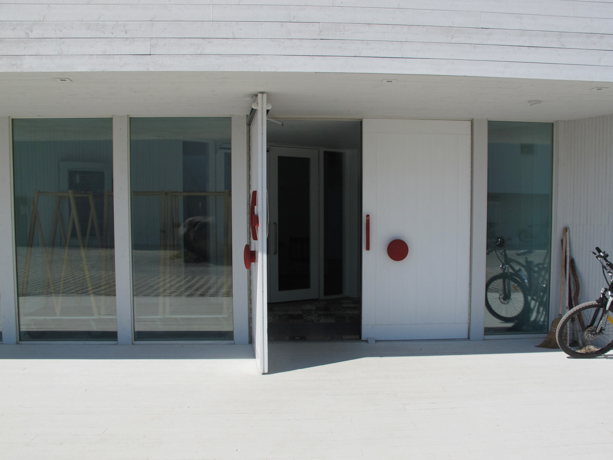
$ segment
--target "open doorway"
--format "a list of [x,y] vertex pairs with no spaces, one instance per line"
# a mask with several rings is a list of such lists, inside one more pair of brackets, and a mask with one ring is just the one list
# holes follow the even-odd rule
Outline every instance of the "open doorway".
[[268,121],[268,180],[269,202],[268,269],[268,335],[270,340],[358,340],[361,335],[360,199],[361,195],[361,125],[360,121],[290,120],[279,124]]

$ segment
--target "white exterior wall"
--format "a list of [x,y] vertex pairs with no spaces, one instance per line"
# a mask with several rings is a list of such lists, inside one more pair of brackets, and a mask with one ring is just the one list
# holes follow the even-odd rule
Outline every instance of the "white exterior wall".
[[613,81],[613,53],[610,46],[613,35],[613,3],[568,0],[508,1],[434,0],[427,2],[412,0],[202,0],[183,0],[174,4],[161,0],[109,0],[101,4],[86,0],[48,1],[17,0],[0,4],[0,71],[11,72],[55,71],[236,71],[345,72],[538,78],[568,80]]
[[611,202],[613,194],[613,184],[610,179],[613,175],[613,116],[609,116],[557,123],[557,201],[553,245],[553,272],[552,311],[556,316],[558,311],[561,256],[560,242],[564,225],[570,227],[571,255],[575,259],[581,285],[580,302],[592,300],[598,297],[600,289],[605,286],[599,264],[591,253],[597,245],[607,252],[613,255],[613,217]]
[[[608,94],[591,91],[592,83],[580,88],[552,84],[549,80],[613,82],[613,2],[568,0],[512,1],[434,0],[427,2],[412,0],[185,0],[105,0],[104,5],[93,0],[17,0],[0,4],[0,72],[6,78],[0,111],[11,116],[106,116],[116,114],[175,116],[246,114],[252,101],[246,95],[266,89],[276,97],[276,113],[316,117],[329,116],[410,118],[493,119],[543,121],[608,113],[594,109]],[[606,210],[609,185],[605,180],[613,166],[607,164],[606,149],[611,145],[612,117],[558,124],[557,226],[554,235],[558,239],[563,225],[571,225],[573,248],[583,283],[582,299],[594,298],[601,284],[589,249],[597,244],[613,253],[611,221]],[[411,86],[402,81],[386,93],[361,84],[367,73],[421,75]],[[53,78],[42,80],[31,77],[35,72],[83,72],[80,82],[59,88]],[[342,74],[283,84],[284,72],[307,73],[355,73],[350,82]],[[487,81],[459,78],[452,85],[429,76],[507,77]],[[203,73],[190,77],[189,71],[224,72],[218,80],[202,81]],[[554,242],[554,295],[559,278],[559,250]],[[14,309],[4,295],[4,318],[13,321]],[[10,152],[8,136],[0,136],[0,152]],[[138,95],[128,83],[142,80],[146,71],[149,79],[140,85]],[[567,111],[583,104],[586,113],[569,117]],[[242,311],[241,337],[246,338],[246,313]],[[253,72],[269,72],[254,83]],[[424,100],[404,99],[424,93]],[[110,72],[139,71],[131,76]],[[232,73],[251,71],[249,78]],[[557,311],[557,300],[553,297],[552,308]],[[334,110],[320,101],[329,100]],[[317,105],[312,99],[321,91]],[[570,104],[568,94],[576,94]]]

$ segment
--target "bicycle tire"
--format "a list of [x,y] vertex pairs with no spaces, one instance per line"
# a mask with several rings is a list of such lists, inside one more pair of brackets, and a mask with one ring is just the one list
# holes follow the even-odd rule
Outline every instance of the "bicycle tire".
[[[610,313],[598,301],[591,301],[579,305],[570,310],[561,318],[556,331],[556,339],[559,347],[568,355],[575,358],[592,358],[603,355],[613,348],[613,319]],[[609,318],[604,320],[604,328],[603,332],[594,337],[591,333],[595,322],[597,323],[602,314],[607,314]]]
[[[523,281],[516,277],[505,273],[501,273],[489,279],[486,284],[486,308],[492,316],[502,321],[509,322],[513,321],[519,317],[529,303],[527,293]],[[504,298],[503,285],[506,282],[510,283],[509,298]]]

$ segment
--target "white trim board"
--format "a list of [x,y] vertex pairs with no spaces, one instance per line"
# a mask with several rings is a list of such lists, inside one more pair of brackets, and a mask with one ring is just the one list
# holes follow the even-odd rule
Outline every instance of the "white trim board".
[[469,339],[474,340],[482,340],[484,336],[486,267],[487,232],[487,202],[488,180],[488,120],[474,120],[472,124],[472,185],[471,208],[471,276],[470,299],[470,320]]
[[116,291],[117,325],[118,343],[122,345],[132,344],[134,340],[133,291],[132,272],[131,207],[130,164],[130,133],[128,116],[114,116],[113,121],[113,193],[114,225],[115,257]]
[[463,323],[441,324],[396,325],[363,325],[362,337],[367,338],[373,337],[377,340],[424,340],[436,338],[437,339],[466,339],[466,333],[468,326],[468,322]]
[[3,116],[0,120],[0,213],[3,217],[0,221],[0,235],[2,242],[0,246],[0,299],[2,326],[2,343],[7,344],[16,344],[18,340],[17,286],[15,259],[14,202],[12,149],[11,134],[11,119]]
[[249,195],[248,190],[248,133],[245,116],[232,116],[231,174],[232,188],[232,264],[233,290],[233,314],[234,344],[249,344],[249,273],[244,266],[242,249],[248,241],[248,224],[247,220]]

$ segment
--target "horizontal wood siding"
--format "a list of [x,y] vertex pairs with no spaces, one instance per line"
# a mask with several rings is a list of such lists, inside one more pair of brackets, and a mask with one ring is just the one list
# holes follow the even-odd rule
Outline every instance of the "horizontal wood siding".
[[[0,3],[0,71],[191,70],[250,70],[388,73],[515,77],[613,81],[613,3],[575,0],[505,1],[434,0],[429,2],[410,0],[299,0],[181,0],[180,4],[161,0],[67,0],[62,2],[14,0]],[[266,58],[260,66],[255,58]]]
[[[560,241],[564,225],[570,227],[571,253],[576,262],[581,285],[580,302],[592,300],[598,297],[600,289],[605,286],[599,264],[591,253],[597,245],[609,253],[613,255],[613,215],[611,201],[613,192],[613,116],[608,116],[565,122],[560,122],[558,126],[557,205],[557,224],[554,230],[554,252],[556,263],[554,261],[554,294],[558,291],[560,275]],[[557,313],[557,299],[553,304]]]

